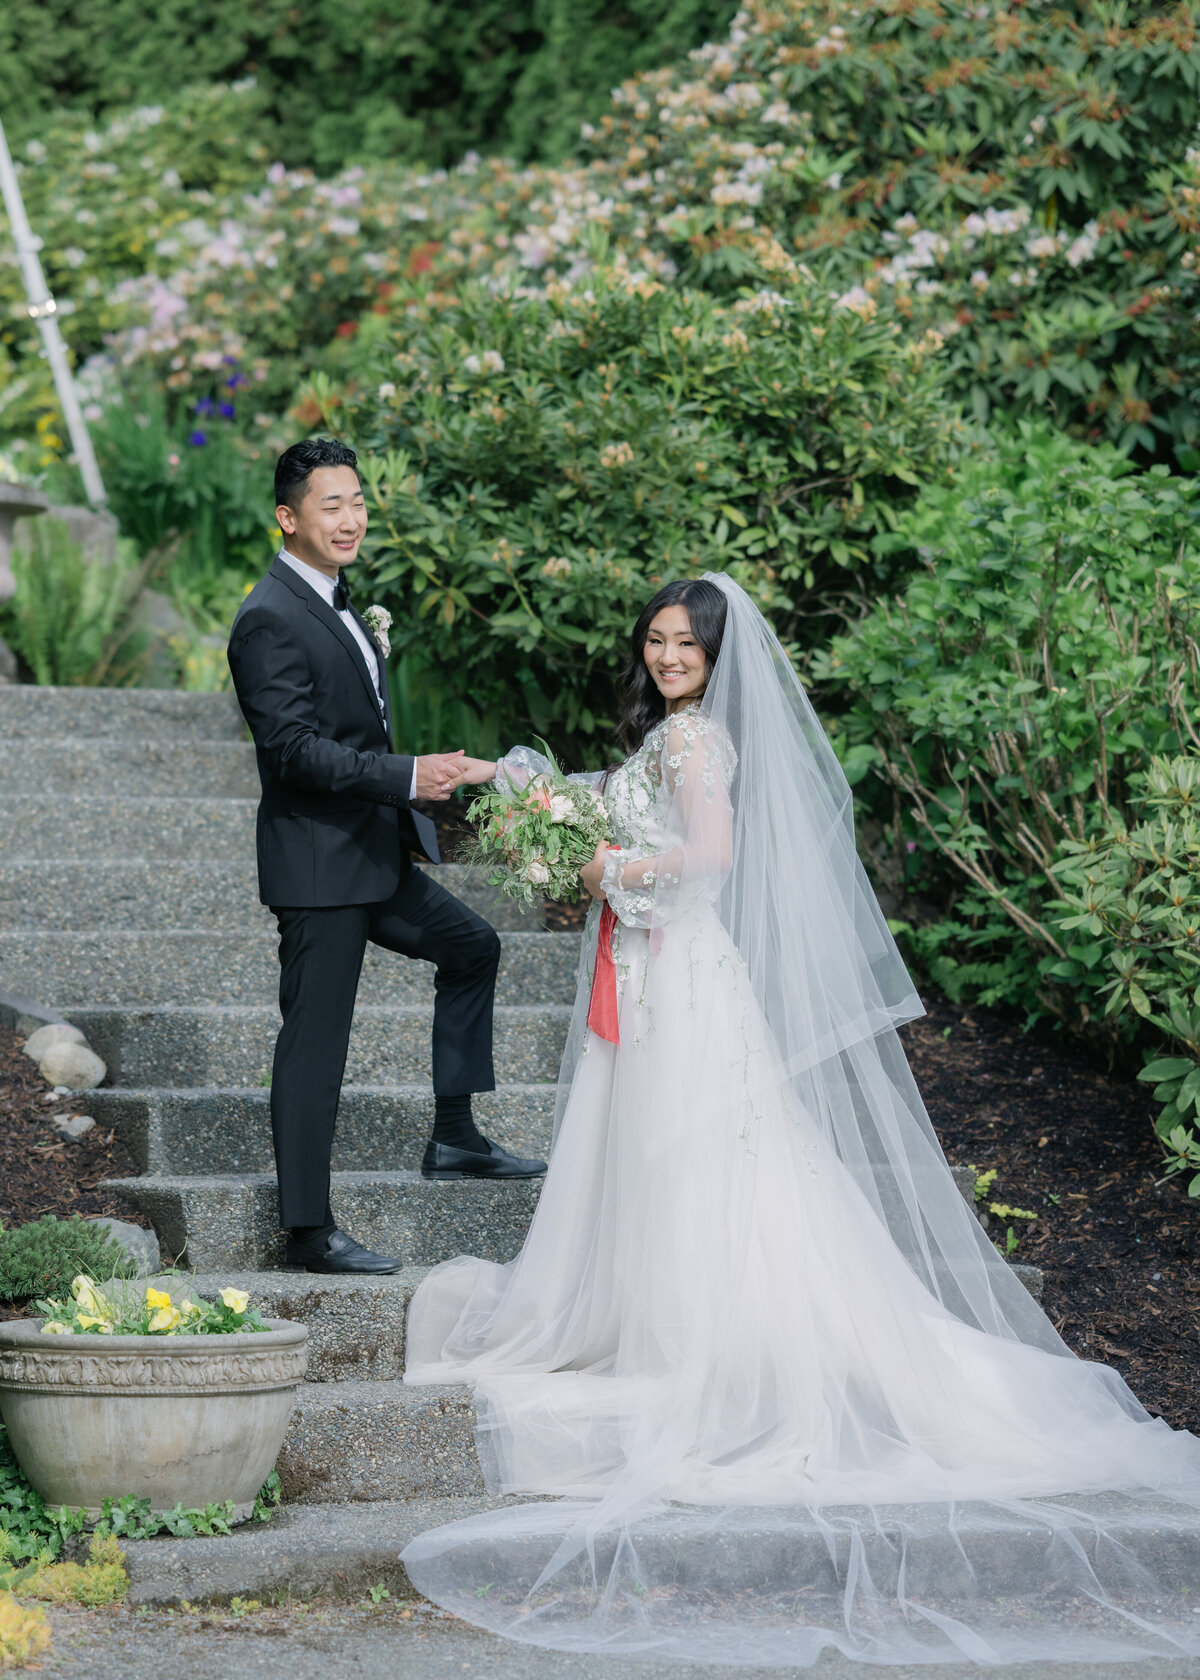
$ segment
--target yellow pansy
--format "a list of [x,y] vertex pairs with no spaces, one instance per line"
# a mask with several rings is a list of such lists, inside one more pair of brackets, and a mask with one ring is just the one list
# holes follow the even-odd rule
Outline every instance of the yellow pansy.
[[178,1305],[179,1312],[185,1317],[194,1315],[200,1310],[194,1302],[188,1297],[184,1297]]
[[95,1329],[100,1333],[112,1333],[112,1325],[110,1321],[104,1318],[85,1313],[80,1313],[77,1318],[77,1324],[78,1328],[85,1331]]
[[153,1309],[167,1309],[172,1307],[171,1294],[147,1286],[146,1293],[146,1302]]
[[232,1287],[226,1287],[219,1292],[223,1303],[232,1311],[239,1314],[245,1313],[249,1303],[249,1297],[248,1293]]
[[97,1290],[91,1280],[82,1274],[73,1279],[72,1292],[75,1301],[86,1312],[102,1318],[112,1317],[112,1306],[101,1292]]
[[73,1331],[70,1325],[57,1321],[48,1321],[42,1325],[42,1333],[47,1334],[72,1334]]
[[175,1329],[182,1321],[181,1315],[175,1307],[168,1305],[157,1310],[149,1321],[148,1328],[149,1332],[168,1331]]

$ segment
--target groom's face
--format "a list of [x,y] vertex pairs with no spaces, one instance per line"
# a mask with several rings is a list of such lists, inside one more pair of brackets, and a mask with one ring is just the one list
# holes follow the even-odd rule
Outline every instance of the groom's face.
[[367,513],[361,485],[353,468],[346,466],[316,467],[311,474],[305,493],[297,508],[281,505],[276,512],[289,551],[298,558],[332,576],[356,558],[367,527]]

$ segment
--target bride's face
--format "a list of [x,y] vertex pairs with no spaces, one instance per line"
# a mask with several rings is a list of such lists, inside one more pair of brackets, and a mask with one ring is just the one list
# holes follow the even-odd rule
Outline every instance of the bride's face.
[[644,659],[652,679],[665,699],[668,714],[703,693],[707,680],[705,652],[693,635],[686,609],[679,605],[662,608],[650,623],[644,647]]

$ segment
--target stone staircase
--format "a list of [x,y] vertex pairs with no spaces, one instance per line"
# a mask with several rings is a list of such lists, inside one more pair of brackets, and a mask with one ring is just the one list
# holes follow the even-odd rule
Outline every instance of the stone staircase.
[[[468,1389],[402,1387],[405,1310],[424,1268],[464,1251],[504,1261],[518,1249],[540,1184],[425,1183],[417,1169],[433,1108],[427,1076],[432,1005],[432,969],[368,948],[335,1143],[332,1201],[338,1221],[369,1246],[402,1256],[404,1270],[392,1278],[321,1278],[281,1271],[266,1085],[277,1022],[274,924],[257,900],[254,859],[255,763],[235,701],[224,695],[6,687],[0,695],[0,993],[49,1005],[77,1024],[108,1063],[111,1085],[88,1095],[87,1109],[124,1139],[141,1171],[119,1188],[154,1223],[165,1258],[197,1273],[188,1285],[204,1293],[229,1283],[248,1290],[267,1312],[309,1324],[311,1361],[279,1465],[287,1499],[308,1505],[363,1501],[472,1501],[483,1494]],[[503,944],[496,1021],[497,1091],[477,1103],[481,1123],[499,1142],[523,1154],[544,1154],[549,1144],[556,1070],[566,1031],[579,936],[546,932],[447,865],[438,877],[497,925]],[[1026,1284],[1037,1293],[1041,1274],[1023,1267]]]

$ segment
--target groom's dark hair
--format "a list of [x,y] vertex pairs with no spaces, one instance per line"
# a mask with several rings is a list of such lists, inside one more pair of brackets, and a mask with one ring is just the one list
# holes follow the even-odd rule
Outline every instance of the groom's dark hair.
[[313,437],[294,444],[284,451],[277,460],[274,477],[275,506],[284,505],[297,511],[307,491],[313,470],[322,467],[348,466],[357,473],[357,458],[355,452],[343,443],[329,438]]

